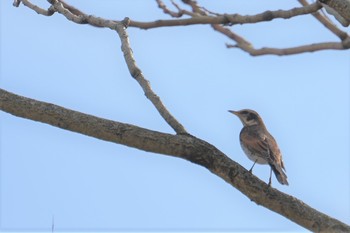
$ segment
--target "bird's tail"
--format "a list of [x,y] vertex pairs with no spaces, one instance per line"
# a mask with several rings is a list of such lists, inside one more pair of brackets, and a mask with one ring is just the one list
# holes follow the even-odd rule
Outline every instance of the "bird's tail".
[[287,176],[283,170],[282,170],[281,166],[270,164],[271,167],[276,177],[280,184],[281,183],[283,185],[289,185],[289,184],[287,180]]

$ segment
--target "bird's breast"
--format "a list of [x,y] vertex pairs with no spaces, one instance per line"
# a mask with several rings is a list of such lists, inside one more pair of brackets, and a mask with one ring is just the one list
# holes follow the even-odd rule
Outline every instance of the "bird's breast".
[[259,164],[268,164],[266,156],[267,151],[264,148],[260,147],[259,143],[260,137],[259,139],[258,129],[255,128],[257,127],[244,127],[241,132],[240,135],[240,143],[243,150],[249,159]]

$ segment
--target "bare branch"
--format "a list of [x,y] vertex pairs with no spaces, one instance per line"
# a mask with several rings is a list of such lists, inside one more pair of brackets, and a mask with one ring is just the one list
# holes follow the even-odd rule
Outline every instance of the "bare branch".
[[[280,55],[278,56],[296,54],[308,52],[313,52],[323,50],[344,50],[350,48],[350,38],[345,32],[339,31],[343,33],[341,34],[337,33],[343,38],[343,42],[326,42],[307,45],[300,46],[289,48],[281,48],[283,49],[275,48],[269,48],[267,47],[259,49],[255,49],[251,43],[231,30],[219,24],[212,24],[213,29],[225,35],[236,42],[234,45],[230,44],[226,44],[226,48],[239,48],[253,56],[268,55]],[[209,11],[203,7],[198,6],[196,1],[188,0],[184,0],[185,3],[191,6],[192,10],[202,15],[212,14],[219,15]],[[303,6],[310,6],[307,2]],[[335,26],[331,29],[337,29]],[[320,14],[316,12],[315,14]],[[328,24],[330,24],[328,20]],[[301,0],[299,1],[305,1]]]
[[333,15],[336,19],[339,22],[345,27],[349,26],[350,24],[350,1],[348,0],[319,0],[319,1],[329,14]]
[[122,51],[124,54],[124,58],[128,67],[130,73],[135,80],[139,83],[143,90],[146,96],[153,104],[166,122],[174,129],[176,133],[181,134],[187,134],[187,132],[183,126],[176,120],[166,108],[161,101],[159,97],[155,94],[151,88],[148,80],[146,80],[140,69],[139,69],[133,56],[133,53],[129,43],[128,35],[123,24],[116,24],[116,30],[120,38],[122,45]]
[[48,124],[57,127],[89,136],[99,139],[132,147],[147,151],[181,158],[189,161],[204,167],[236,188],[254,202],[267,208],[314,232],[350,232],[350,226],[328,216],[316,210],[294,197],[286,194],[270,187],[216,148],[203,140],[187,135],[172,135],[158,132],[135,126],[105,119],[71,110],[55,105],[19,96],[1,89],[0,90],[0,110],[7,112],[16,116]]
[[343,42],[329,42],[313,44],[300,46],[289,48],[284,48],[280,49],[276,48],[269,48],[267,47],[259,49],[255,49],[250,42],[249,42],[235,33],[228,29],[220,25],[211,25],[214,29],[224,34],[238,43],[234,45],[226,44],[227,48],[239,48],[247,52],[252,56],[269,55],[280,55],[278,56],[296,54],[308,52],[313,52],[323,50],[344,50],[350,48],[350,44],[348,40]]
[[[49,9],[59,12],[69,20],[77,23],[109,28],[117,31],[121,41],[123,54],[131,75],[140,85],[147,96],[162,116],[177,133],[177,135],[166,134],[131,125],[104,119],[71,110],[55,105],[38,101],[13,94],[4,90],[0,89],[0,109],[16,116],[49,124],[53,126],[80,133],[85,135],[147,151],[182,158],[204,167],[236,188],[254,202],[271,210],[312,231],[321,232],[341,232],[350,231],[349,226],[314,209],[297,199],[270,187],[260,180],[209,143],[188,134],[184,128],[168,111],[154,92],[136,64],[125,28],[135,22],[126,18],[122,21],[107,20],[83,13],[60,0],[48,0],[52,5]],[[207,16],[203,9],[192,5],[195,14],[191,19],[155,21],[159,22],[190,22],[182,25],[199,24],[210,24],[218,30],[222,30],[229,35],[237,42],[236,46],[254,55],[269,54],[275,54],[282,55],[280,50],[265,48],[258,50],[254,49],[248,41],[224,27],[218,24],[254,23],[271,20],[275,18],[288,18],[298,15],[316,12],[321,6],[316,3],[300,8],[295,8],[289,11],[269,11],[253,16],[227,15],[220,15],[216,17]],[[341,43],[326,43],[310,45],[308,49],[316,51],[318,47],[333,46],[333,49],[350,48],[350,41],[348,37]],[[295,48],[283,51],[292,54],[296,51],[303,50],[300,45],[299,50]],[[188,3],[194,3],[194,1],[187,0]],[[37,11],[36,7],[29,7]]]
[[[157,3],[159,8],[161,8],[165,14],[168,14],[172,16],[173,17],[178,18],[183,16],[183,11],[178,8],[178,12],[176,12],[169,10],[163,2],[162,0],[156,0]],[[177,8],[178,7],[174,2],[173,3]]]
[[174,129],[177,134],[187,134],[187,132],[183,126],[176,120],[166,108],[158,96],[154,92],[151,87],[148,80],[146,80],[140,69],[136,64],[136,62],[133,56],[133,53],[130,47],[127,33],[124,28],[127,27],[130,22],[131,21],[127,18],[120,22],[107,20],[90,15],[90,16],[80,11],[80,15],[75,15],[65,8],[61,2],[57,0],[49,0],[53,5],[54,9],[59,13],[63,15],[68,19],[79,24],[83,23],[87,23],[93,25],[97,25],[101,27],[107,27],[116,30],[121,40],[122,46],[122,51],[131,76],[137,81],[142,88],[146,96],[153,104],[165,121]]
[[[315,12],[311,14],[321,23],[328,29],[332,32],[342,40],[344,40],[348,37],[349,37],[347,33],[341,30],[335,25],[327,18],[322,15],[319,12]],[[310,4],[305,0],[299,0],[300,3],[304,6],[306,6]]]
[[207,16],[199,15],[195,17],[185,19],[167,20],[159,20],[151,22],[140,22],[131,20],[129,27],[137,27],[141,29],[147,29],[160,27],[179,26],[185,26],[199,24],[228,24],[232,25],[239,24],[250,24],[254,23],[270,21],[277,18],[288,19],[296,16],[303,15],[315,12],[323,6],[316,2],[304,7],[294,8],[289,10],[266,11],[256,15],[248,15],[244,16],[237,14],[226,14],[219,16]]
[[54,14],[55,12],[51,7],[46,10],[37,6],[37,5],[32,4],[29,0],[21,0],[16,2],[18,5],[14,5],[18,7],[20,3],[20,2],[24,3],[22,4],[33,10],[39,14],[47,16],[50,16]]
[[276,48],[269,48],[267,47],[259,49],[255,49],[251,47],[249,48],[238,45],[234,45],[226,44],[227,48],[240,48],[247,52],[251,55],[253,56],[266,55],[280,55],[278,56],[289,55],[298,54],[308,52],[313,52],[323,50],[341,50],[348,49],[344,47],[342,43],[332,42],[324,42],[326,43],[321,43],[305,45],[301,46],[280,49]]

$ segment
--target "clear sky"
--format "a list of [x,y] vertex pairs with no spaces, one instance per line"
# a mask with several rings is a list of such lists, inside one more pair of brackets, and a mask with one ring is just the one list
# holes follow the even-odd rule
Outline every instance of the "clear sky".
[[[282,57],[272,56],[252,57],[242,51],[225,47],[229,39],[215,32],[207,25],[144,30],[129,28],[130,42],[138,65],[166,106],[190,133],[211,143],[249,170],[252,164],[240,148],[238,136],[242,126],[239,119],[226,111],[248,108],[258,111],[281,147],[290,186],[281,186],[273,176],[272,185],[285,193],[295,196],[311,206],[350,225],[349,134],[349,103],[350,51],[327,51]],[[0,112],[1,141],[0,156],[0,231],[50,231],[53,217],[56,231],[103,231],[154,231],[159,230],[196,231],[284,231],[299,232],[305,230],[287,219],[252,202],[237,190],[204,168],[181,159],[149,153],[67,131]],[[130,77],[120,49],[120,40],[114,31],[68,22],[63,16],[56,14],[51,17],[42,16],[23,6],[14,9],[11,1],[0,1],[1,31],[1,87],[14,93],[97,116],[168,133],[174,133],[145,97],[137,83]],[[254,25],[234,26],[235,30],[252,42],[257,47],[287,47],[326,41],[337,41],[336,37],[324,28],[312,16],[302,16],[288,20],[280,20]],[[155,1],[90,1],[66,0],[87,13],[111,19],[122,19],[126,16],[139,21],[150,21],[167,17],[157,7]],[[206,1],[198,2],[212,11],[231,13],[254,14],[267,10],[288,9],[298,6],[297,1]],[[269,166],[256,165],[253,172],[262,180],[268,182]],[[46,1],[35,1],[42,6],[47,6]],[[350,28],[341,28],[349,33]]]

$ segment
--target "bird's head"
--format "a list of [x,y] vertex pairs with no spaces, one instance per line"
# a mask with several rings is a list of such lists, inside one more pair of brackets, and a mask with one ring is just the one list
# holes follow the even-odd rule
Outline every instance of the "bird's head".
[[244,126],[247,126],[260,125],[264,126],[264,124],[261,118],[258,113],[253,110],[247,109],[242,109],[244,110],[237,111],[229,110],[229,112],[235,115],[240,119]]

